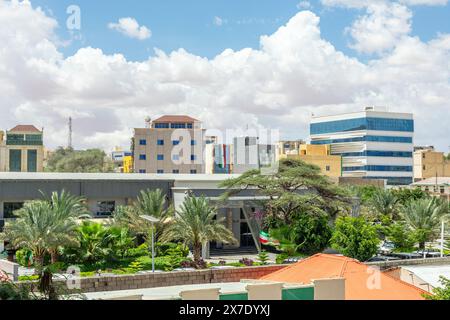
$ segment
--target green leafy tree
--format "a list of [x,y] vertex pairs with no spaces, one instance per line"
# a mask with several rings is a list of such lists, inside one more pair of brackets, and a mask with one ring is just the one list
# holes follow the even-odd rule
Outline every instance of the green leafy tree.
[[438,198],[432,197],[434,198],[428,198],[412,201],[405,205],[401,214],[409,228],[414,233],[420,249],[425,249],[425,244],[427,241],[431,241],[436,238],[440,228],[442,220],[448,217],[449,209],[447,203]]
[[380,241],[378,237],[376,227],[369,223],[362,217],[354,218],[356,217],[339,217],[336,221],[335,229],[331,241],[332,247],[346,256],[362,261],[366,261],[376,254]]
[[112,253],[112,249],[108,245],[109,240],[108,237],[108,229],[101,225],[102,224],[85,221],[77,228],[77,237],[79,245],[78,247],[68,251],[66,255],[70,257],[76,262],[93,264],[103,261]]
[[111,159],[106,156],[105,152],[99,149],[81,150],[80,151],[69,148],[59,148],[51,154],[47,162],[46,171],[51,172],[89,173],[114,172],[114,165]]
[[429,194],[419,188],[410,189],[408,188],[403,188],[399,189],[395,189],[391,191],[394,196],[396,196],[400,204],[405,205],[406,205],[412,201],[418,200],[421,199],[429,198]]
[[433,294],[431,295],[424,295],[427,300],[446,300],[446,301],[450,300],[450,280],[444,277],[440,277],[440,281],[442,285],[442,287],[438,287],[433,290]]
[[245,173],[239,177],[234,179],[229,179],[220,185],[228,190],[223,195],[224,200],[231,195],[238,193],[242,190],[255,189],[256,194],[269,198],[264,203],[266,210],[268,219],[281,219],[284,223],[289,225],[292,221],[294,213],[299,212],[337,214],[341,208],[348,208],[349,203],[346,192],[331,182],[326,176],[322,175],[320,168],[314,165],[309,164],[300,160],[284,159],[279,162],[279,170],[275,173],[267,175],[261,174],[261,170],[253,170]]
[[128,251],[134,247],[134,242],[135,238],[130,236],[128,229],[124,228],[116,227],[111,227],[108,231],[108,241],[113,253],[116,257],[123,258],[128,255]]
[[200,263],[202,246],[212,241],[219,241],[227,243],[235,243],[237,242],[232,233],[224,224],[224,218],[216,219],[217,213],[216,209],[210,205],[208,200],[203,197],[198,198],[194,197],[188,197],[181,206],[175,217],[173,222],[164,230],[160,240],[164,242],[175,241],[180,241],[193,248],[194,262]]
[[152,216],[159,219],[159,223],[154,224],[155,230],[155,238],[158,239],[165,227],[169,224],[171,219],[174,215],[174,209],[167,201],[166,197],[160,189],[150,190],[141,191],[133,205],[126,207],[118,207],[114,215],[114,221],[119,225],[128,228],[130,231],[139,236],[143,236],[145,239],[149,239],[152,224],[141,217],[144,215]]
[[386,228],[386,232],[388,240],[390,240],[395,246],[397,250],[404,251],[408,251],[412,249],[415,245],[416,239],[415,234],[411,233],[407,226],[404,222],[396,222]]

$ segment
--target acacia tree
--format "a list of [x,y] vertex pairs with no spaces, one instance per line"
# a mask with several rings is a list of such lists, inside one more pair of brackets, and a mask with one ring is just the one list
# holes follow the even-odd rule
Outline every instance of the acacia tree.
[[223,197],[224,200],[233,195],[245,190],[253,189],[256,194],[267,198],[264,204],[269,219],[278,219],[287,224],[291,223],[295,213],[299,212],[334,215],[343,207],[347,208],[349,204],[349,200],[345,191],[334,184],[325,176],[321,174],[320,168],[314,165],[306,163],[300,160],[288,159],[284,159],[280,161],[278,172],[268,175],[263,175],[260,170],[255,170],[249,171],[237,178],[231,179],[223,182],[220,186],[227,189]]

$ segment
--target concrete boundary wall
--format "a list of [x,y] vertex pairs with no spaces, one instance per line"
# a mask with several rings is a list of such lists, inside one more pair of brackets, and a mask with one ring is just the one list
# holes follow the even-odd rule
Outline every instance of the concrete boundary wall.
[[286,267],[285,265],[271,265],[269,266],[250,267],[227,269],[213,269],[193,271],[179,272],[149,273],[145,274],[129,275],[105,276],[85,278],[81,278],[81,293],[112,291],[139,289],[171,286],[200,284],[238,282],[242,279],[257,279]]
[[375,267],[379,267],[381,270],[385,270],[398,267],[412,265],[429,265],[450,264],[450,257],[446,257],[442,258],[438,258],[416,259],[407,259],[403,260],[387,261],[376,262],[364,263],[367,265]]
[[7,276],[13,281],[18,281],[19,271],[19,265],[16,263],[11,262],[6,260],[0,260],[0,270],[1,270],[6,273]]

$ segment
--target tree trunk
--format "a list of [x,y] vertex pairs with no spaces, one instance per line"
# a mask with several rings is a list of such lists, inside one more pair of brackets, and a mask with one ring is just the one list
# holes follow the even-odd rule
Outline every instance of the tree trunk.
[[202,245],[200,244],[194,244],[193,247],[193,249],[194,260],[197,264],[200,261],[201,257]]
[[40,255],[34,255],[33,260],[34,258],[34,263],[35,269],[36,271],[41,272],[43,268],[44,261],[44,257]]
[[421,242],[419,244],[419,249],[424,250],[425,250],[425,241]]
[[58,254],[57,250],[51,250],[50,254],[51,256],[51,263],[53,264],[57,262],[58,262]]

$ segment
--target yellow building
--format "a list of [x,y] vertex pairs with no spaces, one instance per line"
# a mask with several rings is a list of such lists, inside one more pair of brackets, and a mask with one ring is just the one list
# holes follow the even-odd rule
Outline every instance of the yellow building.
[[[331,155],[331,149],[330,145],[320,145],[300,144],[297,142],[280,142],[280,149],[279,159],[297,159],[317,166],[322,169],[322,173],[332,178],[338,178],[342,176],[342,160],[341,156]],[[288,143],[294,147],[287,148]],[[286,148],[282,148],[282,146],[286,146]]]
[[123,158],[123,173],[133,173],[133,165],[134,161],[133,156],[126,156],[124,157]]
[[414,156],[414,181],[418,181],[438,176],[439,177],[450,177],[450,161],[446,160],[443,152],[436,152],[433,147],[427,149],[415,151]]
[[0,132],[0,171],[13,172],[42,172],[43,170],[44,155],[43,136],[43,131],[41,131],[32,125],[19,125],[14,128],[6,132],[6,140],[4,140],[4,133]]

